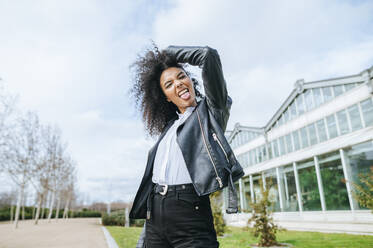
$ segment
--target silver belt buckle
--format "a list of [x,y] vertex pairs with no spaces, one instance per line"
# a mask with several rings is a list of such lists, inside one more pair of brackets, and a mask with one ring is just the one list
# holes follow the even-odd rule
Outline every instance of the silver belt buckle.
[[162,192],[159,192],[159,194],[163,195],[163,196],[167,194],[168,186],[169,185],[162,185],[160,186],[164,186],[164,188]]

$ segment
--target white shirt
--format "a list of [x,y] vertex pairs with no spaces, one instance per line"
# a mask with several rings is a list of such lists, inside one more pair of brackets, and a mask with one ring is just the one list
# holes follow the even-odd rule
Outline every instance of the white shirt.
[[162,139],[158,146],[156,156],[154,162],[152,181],[155,183],[171,185],[180,184],[192,183],[190,176],[188,171],[180,148],[176,140],[177,136],[176,132],[178,127],[185,122],[187,118],[191,115],[195,107],[188,107],[184,113],[182,114],[177,113],[179,117],[168,130],[164,137]]

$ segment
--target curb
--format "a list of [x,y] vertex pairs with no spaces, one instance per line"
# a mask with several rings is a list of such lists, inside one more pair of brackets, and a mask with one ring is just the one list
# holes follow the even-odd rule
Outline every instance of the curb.
[[102,226],[102,228],[108,248],[119,248],[117,244],[114,239],[106,228],[107,227]]

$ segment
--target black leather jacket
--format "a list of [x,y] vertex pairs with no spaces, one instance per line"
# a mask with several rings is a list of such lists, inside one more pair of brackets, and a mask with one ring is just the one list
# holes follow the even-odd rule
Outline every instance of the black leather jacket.
[[[185,122],[177,130],[177,141],[181,150],[195,189],[198,195],[206,195],[221,189],[228,185],[229,180],[235,181],[244,175],[243,170],[236,158],[224,135],[232,102],[230,97],[227,94],[226,84],[223,75],[222,68],[219,56],[216,50],[209,47],[191,47],[169,46],[166,51],[176,56],[178,62],[198,66],[202,69],[202,78],[206,96],[199,102],[193,112]],[[142,181],[135,198],[130,214],[129,218],[139,219],[146,218],[146,204],[147,198],[151,191],[153,186],[152,179],[153,165],[157,149],[161,140],[174,121],[173,119],[168,124],[151,150],[149,151],[147,165]]]

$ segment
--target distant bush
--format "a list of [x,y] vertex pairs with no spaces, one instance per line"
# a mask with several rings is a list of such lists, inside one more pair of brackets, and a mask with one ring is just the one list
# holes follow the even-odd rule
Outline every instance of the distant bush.
[[[70,218],[78,218],[97,217],[101,217],[101,212],[88,210],[86,209],[81,210],[83,211],[68,211],[68,214]],[[10,215],[10,206],[0,208],[0,221],[9,221],[11,216]],[[32,219],[33,215],[34,207],[29,207],[25,206],[25,219]],[[44,216],[39,216],[40,219],[47,218],[49,213],[49,209],[45,207],[44,212]],[[63,209],[60,209],[59,214],[59,218],[63,218]],[[50,218],[55,218],[56,214],[56,210],[54,209],[52,213],[52,217]],[[19,218],[22,219],[22,207],[21,209]],[[14,210],[13,214],[15,214],[15,210],[16,210],[15,206],[13,206],[13,210]],[[40,215],[42,211],[41,209],[40,213]]]
[[[101,217],[102,215],[102,213],[97,211],[93,211],[85,209],[81,210],[83,211],[73,212],[72,217],[75,218],[79,218],[96,217]],[[69,216],[71,216],[70,214]]]
[[145,219],[130,219],[130,226],[137,227],[143,227],[145,222]]
[[105,214],[103,214],[102,219],[102,224],[106,226],[124,226],[125,224],[125,218],[124,214],[114,213],[109,214],[111,215]]

